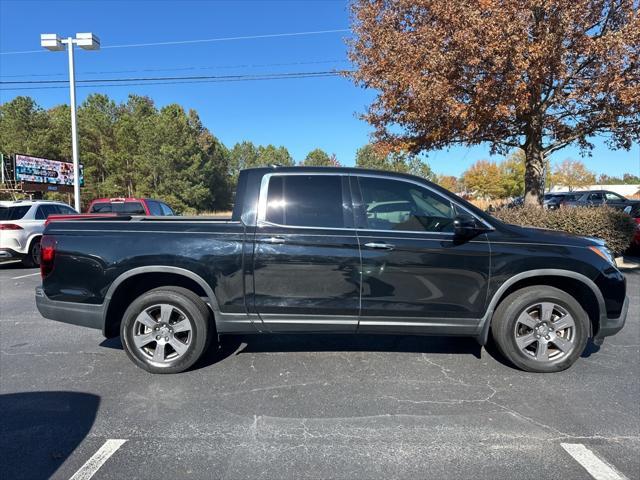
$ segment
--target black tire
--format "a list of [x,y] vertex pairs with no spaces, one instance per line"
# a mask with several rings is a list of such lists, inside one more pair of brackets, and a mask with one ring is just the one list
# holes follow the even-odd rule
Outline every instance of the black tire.
[[[178,373],[188,369],[201,357],[208,347],[215,330],[211,313],[203,300],[193,292],[182,287],[166,286],[148,291],[133,301],[124,314],[120,329],[121,338],[124,349],[128,356],[137,366],[151,373]],[[154,312],[160,313],[162,306],[171,306],[171,314],[166,322],[159,320],[154,324],[160,330],[154,333],[153,328],[144,325],[138,320],[144,311],[153,319]],[[171,328],[181,322],[177,321],[171,325],[171,318],[189,322],[190,331],[175,333]],[[154,360],[156,351],[161,343],[165,344],[162,350],[163,360],[159,362]],[[139,342],[143,337],[148,338],[150,334],[153,338],[144,347],[137,346],[134,337]],[[180,353],[171,345],[177,345],[178,339],[184,351]],[[168,337],[161,337],[160,342],[154,340],[164,334]],[[177,337],[183,334],[189,335],[180,339]],[[146,329],[140,334],[140,328]]]
[[[531,286],[513,292],[502,301],[494,313],[491,326],[491,332],[500,352],[515,366],[525,371],[541,373],[557,372],[567,369],[579,358],[586,346],[590,330],[590,321],[587,314],[575,298],[560,289],[548,286]],[[547,305],[546,310],[550,310],[549,304],[553,305],[550,316],[551,320],[547,322],[535,316],[543,317],[543,304]],[[561,331],[560,326],[569,324],[572,319],[573,325]],[[532,339],[532,343],[522,346]],[[533,323],[530,327],[524,323]]]
[[27,253],[22,259],[22,265],[28,268],[34,268],[39,267],[40,263],[40,246],[41,238],[39,237],[32,240]]

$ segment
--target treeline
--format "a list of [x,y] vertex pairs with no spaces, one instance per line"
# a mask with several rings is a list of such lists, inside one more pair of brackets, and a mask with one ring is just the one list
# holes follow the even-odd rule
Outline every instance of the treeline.
[[[82,199],[88,201],[95,197],[144,196],[163,199],[180,211],[185,212],[227,207],[232,198],[228,174],[229,155],[227,149],[204,127],[195,111],[186,112],[182,107],[174,104],[158,109],[149,98],[131,95],[125,103],[118,104],[105,95],[96,94],[88,97],[78,109],[79,144],[81,161],[84,165],[85,185]],[[47,110],[42,109],[30,97],[18,97],[0,106],[0,151],[5,154],[22,153],[54,159],[71,159],[70,112],[68,105],[60,105]]]
[[[338,158],[319,149],[314,149],[303,159],[296,161],[284,146],[258,145],[245,141],[228,148],[204,126],[195,110],[186,111],[175,103],[158,109],[150,98],[131,94],[125,103],[117,103],[104,94],[92,94],[78,107],[78,119],[80,158],[84,166],[85,184],[82,197],[85,202],[98,197],[132,196],[160,198],[182,213],[228,209],[232,202],[232,196],[239,171],[244,168],[272,165],[340,166]],[[68,105],[60,105],[44,110],[30,97],[21,96],[0,105],[0,151],[6,155],[20,153],[60,160],[71,160],[70,110]],[[357,164],[364,167],[379,168],[430,175],[430,170],[426,164],[406,155],[380,155],[369,145],[358,151]]]

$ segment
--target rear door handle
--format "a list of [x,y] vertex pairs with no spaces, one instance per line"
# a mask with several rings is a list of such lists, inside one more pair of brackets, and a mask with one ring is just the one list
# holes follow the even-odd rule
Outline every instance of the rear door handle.
[[285,239],[282,237],[270,237],[268,238],[262,240],[262,241],[267,243],[276,244],[283,244],[285,243]]
[[394,245],[388,243],[378,242],[370,242],[365,244],[365,248],[366,247],[373,249],[377,249],[392,250],[395,248]]

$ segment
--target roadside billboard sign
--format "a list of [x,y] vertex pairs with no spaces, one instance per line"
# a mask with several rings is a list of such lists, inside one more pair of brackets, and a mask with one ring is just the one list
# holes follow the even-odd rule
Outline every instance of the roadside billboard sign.
[[[21,182],[39,184],[67,186],[73,186],[74,178],[74,171],[72,162],[61,161],[20,154],[15,154],[15,178],[16,182]],[[80,185],[84,187],[83,166],[80,163]]]

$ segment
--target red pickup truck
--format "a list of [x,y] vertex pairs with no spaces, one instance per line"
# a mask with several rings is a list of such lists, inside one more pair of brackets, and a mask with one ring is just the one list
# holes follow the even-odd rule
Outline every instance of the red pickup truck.
[[161,201],[147,198],[100,198],[92,201],[86,213],[100,214],[105,213],[111,213],[131,215],[168,216],[175,215],[173,211],[168,205]]
[[87,213],[74,214],[50,215],[47,219],[45,225],[48,225],[52,221],[94,218],[112,217],[122,215],[163,216],[173,216],[175,214],[171,208],[162,201],[145,198],[119,198],[101,198],[93,200],[90,204]]

